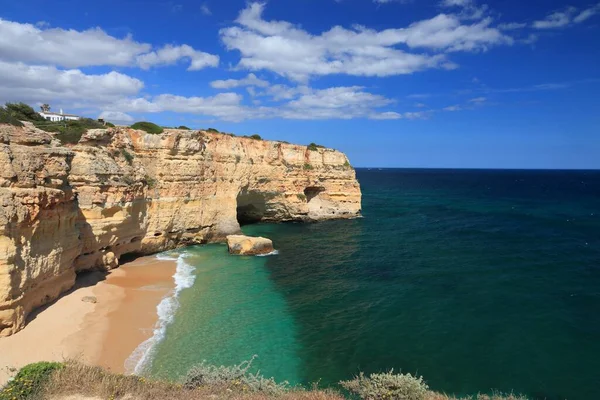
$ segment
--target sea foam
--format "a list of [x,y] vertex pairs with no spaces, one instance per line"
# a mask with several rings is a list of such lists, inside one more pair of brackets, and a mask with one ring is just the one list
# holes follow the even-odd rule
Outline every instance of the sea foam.
[[127,373],[138,375],[142,375],[147,372],[150,366],[158,344],[164,338],[168,325],[172,323],[176,312],[179,306],[178,296],[182,290],[193,286],[195,279],[194,273],[195,268],[184,261],[188,254],[184,253],[176,257],[165,254],[160,254],[155,257],[160,260],[167,260],[176,261],[176,271],[173,276],[175,284],[175,288],[158,304],[157,309],[158,320],[154,328],[152,337],[140,344],[128,358],[125,362],[125,368]]
[[279,251],[277,250],[273,250],[272,252],[265,254],[259,254],[256,256],[261,257],[270,256],[274,255],[278,255],[279,253]]

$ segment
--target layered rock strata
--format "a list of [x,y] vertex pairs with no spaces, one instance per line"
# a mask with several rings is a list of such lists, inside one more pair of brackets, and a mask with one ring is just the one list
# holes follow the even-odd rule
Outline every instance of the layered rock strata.
[[310,150],[306,147],[279,142],[258,140],[202,131],[167,130],[162,135],[152,135],[126,128],[88,131],[76,145],[62,146],[52,135],[27,125],[24,129],[0,124],[0,332],[0,336],[10,335],[22,328],[30,311],[51,301],[73,286],[77,272],[95,269],[108,270],[117,267],[122,256],[149,254],[185,245],[221,241],[228,235],[241,232],[239,222],[274,221],[315,221],[340,218],[352,218],[360,215],[361,193],[354,171],[343,153],[329,149]]

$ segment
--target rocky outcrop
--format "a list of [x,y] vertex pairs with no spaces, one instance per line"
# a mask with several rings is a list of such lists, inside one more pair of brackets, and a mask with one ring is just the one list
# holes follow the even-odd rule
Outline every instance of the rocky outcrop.
[[263,255],[271,253],[274,251],[273,242],[269,239],[262,237],[253,237],[242,235],[229,235],[226,237],[229,253],[236,255]]
[[26,316],[31,310],[52,300],[73,286],[77,272],[94,269],[107,270],[118,266],[120,258],[126,254],[148,254],[185,245],[221,241],[228,235],[241,232],[239,222],[270,221],[314,221],[359,216],[361,206],[361,194],[354,172],[343,153],[329,149],[310,150],[306,147],[279,142],[257,140],[201,131],[168,130],[159,136],[125,128],[87,131],[77,145],[63,146],[49,134],[29,126],[19,128],[0,124],[0,328],[0,336],[12,334],[24,326]]

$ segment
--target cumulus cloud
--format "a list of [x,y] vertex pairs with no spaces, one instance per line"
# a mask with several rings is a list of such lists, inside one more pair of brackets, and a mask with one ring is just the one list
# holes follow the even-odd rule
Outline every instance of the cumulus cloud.
[[152,97],[142,97],[122,99],[105,108],[109,111],[155,113],[167,111],[200,115],[217,118],[229,121],[240,121],[250,119],[268,119],[277,118],[303,120],[368,118],[373,119],[397,119],[402,118],[415,119],[419,113],[408,113],[402,114],[391,111],[378,111],[382,108],[391,105],[394,101],[383,96],[367,92],[361,86],[337,87],[322,89],[303,87],[295,91],[291,100],[287,100],[282,103],[263,107],[260,102],[255,102],[253,106],[244,105],[242,95],[234,93],[221,93],[211,97],[188,97],[165,94]]
[[192,49],[190,46],[166,46],[159,50],[153,52],[150,44],[137,42],[130,36],[118,38],[109,35],[100,28],[96,28],[80,31],[57,28],[47,29],[45,25],[39,26],[0,19],[0,58],[4,61],[22,62],[32,64],[47,64],[69,68],[75,68],[89,66],[136,66],[140,60],[140,66],[147,67],[155,65],[170,65],[174,63],[173,58],[176,54],[181,58],[185,57],[191,60],[190,70],[195,70],[208,66],[218,66],[218,57]]
[[[269,70],[292,79],[302,81],[314,76],[336,74],[343,74],[359,76],[386,76],[408,74],[430,68],[456,68],[456,64],[448,61],[445,52],[487,50],[491,45],[512,44],[513,40],[492,26],[492,18],[485,18],[473,24],[464,24],[459,16],[452,14],[442,14],[430,19],[416,22],[405,28],[389,29],[378,31],[358,26],[351,29],[336,26],[318,35],[314,35],[286,21],[268,21],[263,19],[264,3],[250,3],[239,15],[234,26],[221,29],[220,34],[223,42],[229,50],[238,50],[242,56],[236,68],[252,70]],[[414,50],[420,49],[427,52],[407,52],[395,46],[405,45]]]
[[239,87],[250,86],[263,87],[261,88],[267,87],[270,85],[268,81],[262,80],[258,78],[254,73],[250,73],[247,77],[239,80],[233,79],[212,81],[210,84],[213,88],[220,89],[229,89]]
[[86,74],[77,69],[61,70],[51,66],[31,66],[21,63],[12,63],[0,61],[0,96],[2,101],[23,101],[32,103],[39,102],[68,101],[100,103],[113,101],[123,97],[137,94],[144,86],[143,82],[135,78],[114,71],[103,74]]
[[126,123],[133,122],[134,118],[131,116],[125,113],[118,111],[103,111],[98,117],[98,118],[103,119],[107,121],[122,123]]
[[206,67],[217,67],[219,63],[219,58],[218,56],[195,50],[191,46],[185,45],[177,46],[167,45],[158,50],[138,56],[136,60],[138,65],[143,69],[149,69],[150,67],[157,66],[172,65],[176,63],[181,59],[186,58],[190,59],[189,71],[194,71],[202,69]]

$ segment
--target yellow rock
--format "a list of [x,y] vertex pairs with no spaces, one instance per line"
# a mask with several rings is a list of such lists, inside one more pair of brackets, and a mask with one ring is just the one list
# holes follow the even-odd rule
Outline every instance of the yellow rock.
[[0,287],[0,336],[12,334],[23,327],[26,316],[31,310],[55,299],[74,284],[77,272],[93,269],[109,269],[117,267],[121,256],[128,253],[149,254],[185,245],[224,241],[227,235],[239,233],[239,221],[315,221],[360,216],[361,194],[354,170],[343,153],[330,149],[310,150],[305,146],[244,138],[202,131],[167,130],[159,136],[125,128],[90,130],[75,146],[63,146],[50,134],[27,124],[24,128],[0,124]]
[[272,253],[274,250],[272,240],[262,237],[253,237],[242,235],[228,235],[226,239],[229,251],[231,254],[240,255],[262,255]]

